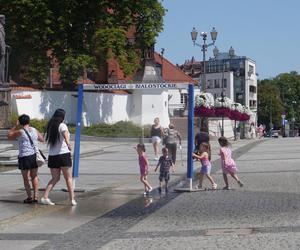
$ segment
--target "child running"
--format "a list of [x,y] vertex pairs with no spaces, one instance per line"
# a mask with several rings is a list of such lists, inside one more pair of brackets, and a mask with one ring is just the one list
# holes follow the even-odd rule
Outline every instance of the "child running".
[[145,145],[143,144],[138,144],[135,148],[139,156],[140,175],[140,181],[144,184],[144,188],[145,192],[142,194],[147,195],[152,191],[152,188],[149,183],[147,179],[149,162],[145,153]]
[[209,159],[209,155],[210,147],[208,143],[203,142],[200,145],[199,151],[200,155],[193,153],[193,158],[195,158],[201,161],[201,167],[199,175],[199,185],[198,183],[197,189],[203,189],[202,185],[204,176],[206,176],[211,183],[212,187],[213,190],[217,189],[217,185],[214,181],[210,174],[211,170],[211,164]]
[[159,165],[160,167],[159,182],[159,186],[158,190],[161,195],[162,188],[162,184],[163,180],[165,181],[165,192],[167,195],[168,191],[168,184],[170,177],[170,168],[172,167],[173,172],[175,172],[175,167],[172,160],[168,155],[168,149],[164,147],[163,149],[162,147],[162,154],[163,154],[159,159],[159,160],[155,169],[155,173],[157,170]]
[[230,145],[226,137],[220,137],[218,140],[219,143],[221,147],[220,150],[221,161],[222,167],[223,177],[225,184],[225,188],[224,186],[223,190],[228,190],[230,189],[227,176],[229,174],[236,180],[240,187],[243,187],[243,184],[239,179],[237,175],[237,168],[235,162],[232,158],[232,152],[229,146],[231,146]]

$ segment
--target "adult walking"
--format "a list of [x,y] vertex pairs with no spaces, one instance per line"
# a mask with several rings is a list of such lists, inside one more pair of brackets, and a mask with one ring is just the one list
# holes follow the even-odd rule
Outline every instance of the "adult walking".
[[168,149],[169,155],[172,160],[174,165],[175,165],[176,161],[177,143],[177,140],[179,140],[179,144],[181,147],[181,137],[180,133],[176,130],[174,124],[169,124],[169,128],[165,129],[164,134],[164,139],[166,148]]
[[154,120],[154,124],[151,127],[151,131],[150,133],[151,139],[153,146],[155,157],[154,159],[157,160],[159,159],[159,154],[158,156],[159,149],[159,145],[163,136],[163,129],[160,124],[159,118],[157,116]]
[[65,110],[61,109],[57,109],[54,113],[52,117],[49,121],[47,125],[46,132],[46,140],[49,146],[49,151],[48,166],[50,169],[52,177],[47,186],[43,198],[42,196],[41,202],[46,205],[56,205],[48,197],[50,192],[56,184],[60,179],[61,171],[65,179],[69,195],[70,202],[73,206],[77,205],[75,200],[73,186],[72,182],[71,167],[72,167],[71,152],[70,135],[67,126],[64,122],[65,116]]
[[254,122],[251,122],[250,129],[249,128],[250,132],[251,139],[256,139],[256,128]]
[[[30,126],[30,117],[24,113],[23,115],[19,116],[15,126],[10,129],[8,133],[8,139],[13,140],[18,139],[19,150],[18,159],[18,167],[21,171],[22,176],[27,197],[23,202],[26,203],[38,203],[38,187],[39,183],[38,178],[38,166],[36,160],[36,153],[38,149],[38,141],[44,142],[44,138],[38,130]],[[32,196],[29,178],[30,176],[32,184],[33,190],[33,194]],[[18,128],[20,124],[21,128]]]

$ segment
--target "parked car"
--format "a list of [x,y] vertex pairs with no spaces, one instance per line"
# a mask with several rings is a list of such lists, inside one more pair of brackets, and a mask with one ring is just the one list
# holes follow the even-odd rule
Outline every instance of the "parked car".
[[278,138],[279,138],[279,130],[275,130],[274,129],[270,130],[267,134],[266,132],[265,137]]

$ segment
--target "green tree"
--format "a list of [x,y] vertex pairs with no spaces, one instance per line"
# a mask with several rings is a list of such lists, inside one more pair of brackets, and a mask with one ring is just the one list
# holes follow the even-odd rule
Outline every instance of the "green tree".
[[283,106],[280,97],[280,92],[276,85],[273,84],[271,80],[263,80],[258,82],[258,123],[263,124],[264,124],[269,128],[273,125],[277,128],[281,126],[281,115],[283,111]]
[[[0,0],[1,12],[5,14],[7,18],[6,32],[7,36],[7,43],[12,46],[11,63],[12,61],[11,73],[16,80],[19,76],[27,81],[34,80],[41,84],[45,84],[49,68],[54,58],[59,62],[61,77],[65,86],[71,85],[75,82],[85,69],[94,71],[106,62],[108,58],[115,57],[126,75],[132,74],[139,65],[138,61],[140,57],[141,49],[147,48],[153,45],[158,34],[163,28],[163,18],[165,11],[159,0],[66,0]],[[135,30],[135,43],[128,43],[126,35],[129,29]]]
[[284,112],[286,115],[286,119],[291,123],[294,117],[296,124],[300,124],[300,75],[296,71],[292,71],[288,73],[284,73],[280,74],[273,78],[269,79],[265,79],[258,82],[258,118],[259,122],[268,124],[270,119],[270,106],[272,101],[273,110],[272,114],[274,118],[274,114],[278,118]]

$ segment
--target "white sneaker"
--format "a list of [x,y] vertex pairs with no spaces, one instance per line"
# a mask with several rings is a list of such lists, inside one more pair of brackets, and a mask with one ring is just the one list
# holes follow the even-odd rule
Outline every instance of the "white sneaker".
[[155,156],[154,160],[159,160],[159,157],[157,156]]
[[215,183],[213,184],[212,185],[212,189],[215,190],[217,189],[217,184]]
[[77,204],[76,200],[74,198],[72,201],[71,199],[71,204],[72,206],[76,206]]
[[41,198],[41,203],[45,205],[55,205],[55,203],[54,203],[48,198]]
[[150,192],[154,189],[150,186],[149,190],[147,191]]

